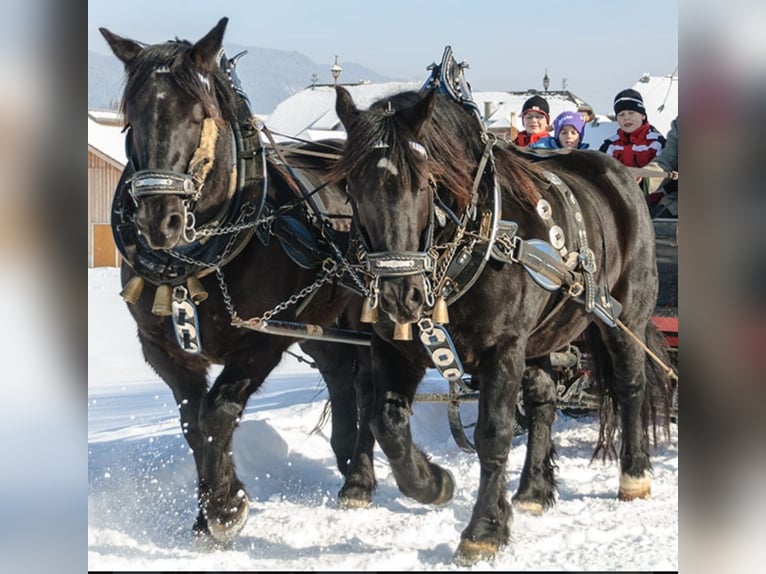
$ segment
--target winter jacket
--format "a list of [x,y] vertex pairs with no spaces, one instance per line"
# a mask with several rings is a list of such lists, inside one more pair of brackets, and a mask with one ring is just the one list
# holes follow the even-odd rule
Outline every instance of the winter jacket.
[[[562,147],[557,139],[552,136],[549,136],[538,140],[528,146],[531,149],[562,149]],[[578,145],[577,149],[587,149],[590,145],[586,143],[580,142]]]
[[525,147],[539,140],[544,138],[549,137],[547,131],[543,131],[535,134],[530,134],[525,130],[520,132],[519,132],[516,139],[512,142],[518,146]]
[[605,140],[599,149],[613,157],[629,167],[643,167],[655,158],[665,145],[665,137],[646,121],[642,126],[629,134],[618,128],[617,133]]

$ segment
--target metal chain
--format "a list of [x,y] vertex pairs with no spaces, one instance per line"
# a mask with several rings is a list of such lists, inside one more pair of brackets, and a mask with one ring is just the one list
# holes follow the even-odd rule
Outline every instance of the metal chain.
[[[359,276],[357,269],[364,274],[369,276],[371,280],[375,278],[372,275],[365,273],[365,266],[361,264],[352,266],[345,255],[340,258],[340,263],[342,266],[344,271],[349,275],[356,286],[364,295],[366,297],[371,297],[373,294],[371,290],[367,288],[365,284]],[[364,253],[364,251],[359,251],[360,244],[357,235],[354,234],[349,246],[348,251],[352,251],[355,245],[357,248],[357,260],[359,260],[359,253]]]
[[234,307],[232,298],[229,293],[227,285],[225,281],[222,269],[219,265],[215,267],[215,272],[218,279],[219,285],[227,311],[228,311],[233,323],[240,321],[237,313]]
[[267,321],[277,314],[300,301],[329,281],[334,277],[338,276],[336,263],[329,258],[324,260],[322,265],[323,273],[311,284],[305,287],[299,292],[290,296],[287,300],[281,302],[271,309],[267,311],[260,316],[246,320],[242,320],[238,315],[235,309],[227,287],[223,277],[223,272],[221,268],[216,265],[216,272],[226,308],[230,315],[232,320],[231,324],[241,328],[245,323],[249,326],[260,325]]
[[[434,270],[433,276],[436,287],[434,290],[437,294],[441,292],[447,277],[447,271],[462,240],[465,229],[462,225],[457,228],[456,234],[452,241],[438,247],[444,247],[445,251],[440,257],[434,259],[438,260]],[[437,247],[432,248],[435,251]]]
[[[272,317],[291,306],[297,303],[327,282],[335,275],[334,271],[332,274],[324,274],[317,278],[315,282],[308,286],[303,288],[300,292],[289,297],[287,300],[280,303],[271,310],[264,313],[261,317],[253,319],[254,322],[260,322],[267,321]],[[333,267],[335,267],[334,263],[330,260],[324,260],[333,263]]]
[[206,237],[220,235],[224,235],[232,233],[236,233],[256,227],[261,223],[264,218],[259,218],[252,221],[239,223],[245,218],[254,213],[254,207],[252,204],[248,204],[243,207],[242,212],[238,218],[237,223],[219,226],[211,229],[205,229],[195,230],[195,235]]

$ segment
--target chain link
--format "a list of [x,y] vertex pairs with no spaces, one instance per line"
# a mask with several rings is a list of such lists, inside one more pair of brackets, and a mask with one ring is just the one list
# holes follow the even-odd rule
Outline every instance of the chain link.
[[219,226],[209,229],[205,229],[195,230],[196,236],[208,237],[213,236],[237,233],[243,231],[256,227],[267,220],[269,218],[259,218],[252,221],[242,221],[254,213],[256,208],[251,204],[247,204],[243,209],[236,223]]

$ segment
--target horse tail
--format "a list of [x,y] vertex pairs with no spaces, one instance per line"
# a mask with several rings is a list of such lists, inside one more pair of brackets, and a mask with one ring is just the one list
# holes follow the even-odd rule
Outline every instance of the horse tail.
[[[592,364],[591,368],[600,397],[599,415],[600,421],[599,435],[592,460],[601,455],[602,460],[619,458],[614,441],[620,425],[620,419],[612,370],[612,360],[601,338],[598,326],[593,322],[585,332],[586,345],[591,354]],[[670,440],[670,411],[672,383],[668,374],[648,353],[644,353],[644,370],[646,383],[641,411],[643,433],[648,442],[649,428],[651,424],[653,442],[656,448],[658,442],[658,431],[661,422],[666,440]],[[670,364],[669,347],[665,338],[650,320],[645,329],[645,342],[650,351],[666,365]]]
[[645,332],[645,341],[649,349],[664,365],[660,364],[647,353],[645,355],[645,367],[646,385],[642,412],[645,428],[651,419],[654,447],[658,444],[657,436],[660,418],[662,421],[662,428],[665,440],[670,441],[670,417],[672,388],[673,382],[665,367],[671,368],[677,378],[677,370],[671,367],[670,348],[666,339],[653,322],[648,321]]

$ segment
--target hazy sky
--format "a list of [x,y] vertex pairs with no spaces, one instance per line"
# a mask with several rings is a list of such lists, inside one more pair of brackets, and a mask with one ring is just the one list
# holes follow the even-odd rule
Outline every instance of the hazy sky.
[[542,79],[547,67],[552,89],[560,89],[565,78],[568,89],[595,106],[600,113],[610,112],[613,95],[623,88],[632,86],[645,71],[653,75],[670,75],[678,64],[678,12],[676,0],[522,0],[257,0],[243,1],[213,0],[131,0],[127,2],[92,0],[88,2],[88,41],[90,50],[111,53],[97,29],[103,26],[120,35],[153,44],[177,37],[194,41],[209,31],[222,16],[230,17],[224,43],[297,51],[330,68],[337,53],[341,67],[344,61],[356,62],[393,79],[424,80],[428,63],[440,58],[445,45],[451,45],[458,60],[466,60],[471,65],[466,75],[475,90],[519,90],[542,87]]

